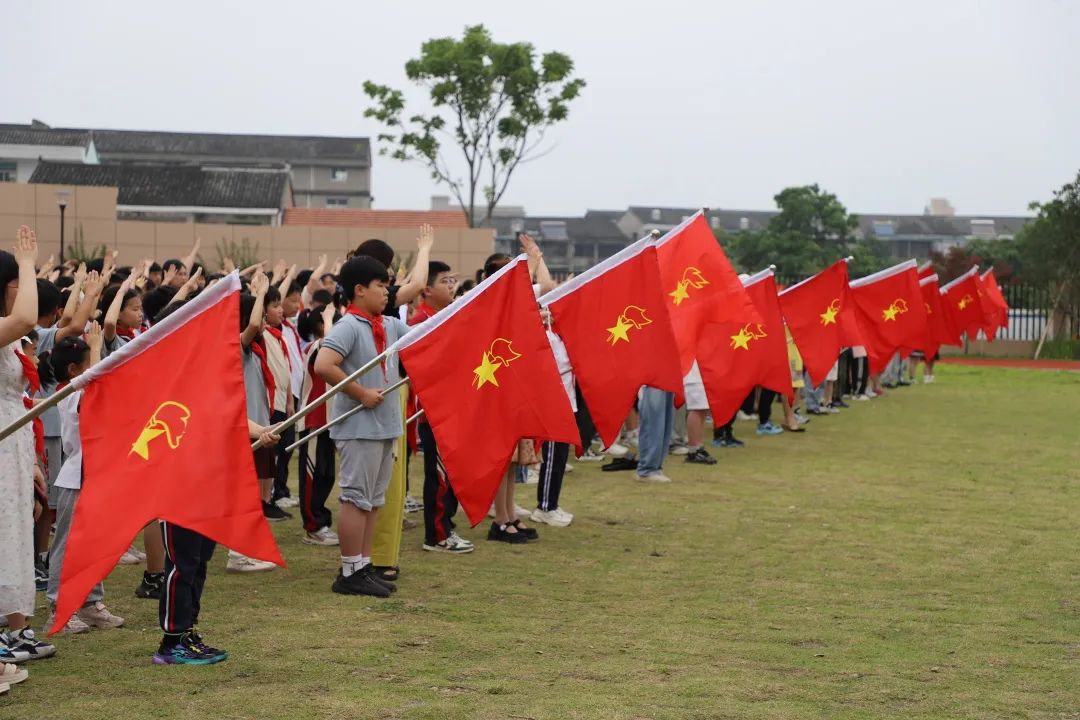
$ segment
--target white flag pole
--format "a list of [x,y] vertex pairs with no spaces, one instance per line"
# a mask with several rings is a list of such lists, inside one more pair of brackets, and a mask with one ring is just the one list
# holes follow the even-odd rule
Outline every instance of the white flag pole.
[[[351,409],[327,423],[327,424],[306,435],[286,448],[286,452],[290,452],[301,445],[329,430],[333,426],[367,408],[363,404]],[[381,391],[380,393],[384,398],[391,393],[409,382],[409,378],[405,377]]]

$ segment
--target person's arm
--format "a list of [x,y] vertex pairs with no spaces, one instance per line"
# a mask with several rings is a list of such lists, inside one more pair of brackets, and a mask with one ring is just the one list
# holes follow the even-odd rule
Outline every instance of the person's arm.
[[103,345],[103,332],[101,327],[96,321],[91,323],[89,328],[86,332],[86,341],[90,350],[90,366],[96,365],[101,360]]
[[282,298],[283,298],[287,295],[288,289],[296,276],[297,268],[296,264],[292,264],[289,269],[281,281],[278,286],[278,290]]
[[74,275],[74,283],[70,286],[68,299],[61,317],[57,323],[57,328],[62,328],[71,323],[80,301],[82,288],[86,278],[87,272],[85,263],[80,263]]
[[244,277],[258,270],[261,270],[265,263],[264,261],[260,261],[244,269],[239,273],[240,277]]
[[522,233],[519,237],[519,241],[523,250],[527,255],[527,261],[531,278],[535,277],[536,281],[540,286],[541,295],[546,294],[555,288],[555,283],[543,259],[543,253],[533,239],[527,233]]
[[55,337],[55,343],[59,343],[64,337],[73,336],[77,337],[83,333],[87,323],[91,320],[96,309],[104,284],[102,277],[95,271],[91,271],[83,284],[83,298],[70,323],[62,328],[58,328]]
[[202,273],[202,267],[196,270],[167,303],[166,307],[185,300],[197,286],[197,282]]
[[48,278],[55,265],[55,260],[53,255],[50,255],[48,259],[40,268],[37,275],[38,278]]
[[129,278],[125,279],[117,291],[107,311],[103,320],[103,327],[104,341],[108,343],[112,343],[116,335],[116,328],[118,317],[123,305],[125,295],[131,289],[132,279],[129,275]]
[[114,251],[107,251],[103,259],[103,268],[101,274],[106,288],[110,284],[112,276],[116,266],[116,258],[118,255],[118,251],[112,250]]
[[198,255],[201,245],[201,238],[197,237],[190,253],[185,257],[181,261],[190,274],[191,269],[197,260]]
[[323,336],[325,337],[332,328],[335,314],[335,309],[332,303],[325,306],[322,313],[322,317],[324,324]]
[[[314,367],[315,373],[322,377],[328,386],[335,386],[346,378],[347,374],[340,366],[343,360],[342,354],[323,345],[316,356]],[[357,382],[353,382],[346,385],[342,391],[351,398],[369,409],[377,407],[384,399],[379,390],[364,387]]]
[[264,312],[264,298],[269,286],[268,280],[263,273],[259,273],[251,280],[250,289],[255,299],[248,325],[241,334],[241,343],[244,348],[249,347],[259,333]]
[[24,225],[17,230],[13,253],[19,269],[19,287],[14,301],[6,316],[0,318],[0,345],[6,346],[20,338],[35,327],[37,318],[38,304],[37,281],[35,265],[38,251],[36,234]]
[[270,281],[270,286],[277,286],[282,278],[285,274],[288,268],[288,266],[284,259],[279,259],[279,261],[275,264]]
[[236,266],[234,261],[228,257],[224,257],[223,260],[222,272],[227,275],[231,273],[236,270]]
[[317,265],[313,270],[306,286],[302,294],[302,298],[306,305],[310,303],[313,295],[321,286],[320,280],[327,267],[328,258],[326,254],[319,256]]
[[430,251],[433,245],[434,237],[433,229],[431,225],[426,224],[421,226],[420,236],[418,240],[418,251],[415,263],[404,283],[398,286],[396,297],[398,306],[409,303],[421,294],[427,284],[428,268],[430,257]]
[[267,447],[275,445],[280,439],[279,435],[274,434],[271,428],[262,426],[249,419],[248,420],[248,429],[250,438],[260,440],[263,447]]

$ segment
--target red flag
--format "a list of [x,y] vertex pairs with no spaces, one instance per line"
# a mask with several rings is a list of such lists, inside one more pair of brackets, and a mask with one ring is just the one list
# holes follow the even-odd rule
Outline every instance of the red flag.
[[593,421],[606,446],[614,442],[641,386],[646,385],[682,395],[683,382],[664,291],[661,285],[656,250],[650,238],[644,238],[542,297],[541,302],[551,311],[554,331],[562,338],[574,369],[574,374]]
[[910,260],[866,277],[855,280],[850,283],[853,298],[858,312],[864,340],[870,362],[870,374],[875,375],[883,371],[890,358],[901,348],[913,346],[925,337],[927,329],[927,317],[922,298],[915,261]]
[[918,278],[921,280],[936,275],[934,268],[931,262],[927,261],[922,265],[918,267]]
[[762,323],[746,323],[730,322],[712,326],[699,362],[700,370],[713,416],[719,423],[731,418],[753,388],[760,385],[792,399],[793,391],[784,324],[772,269],[767,269],[745,280],[744,285],[762,319]]
[[932,274],[920,280],[920,292],[927,319],[926,330],[922,338],[908,347],[908,349],[921,351],[928,359],[933,358],[938,352],[941,345],[948,344],[951,340],[939,288],[937,274]]
[[981,277],[984,291],[995,309],[997,324],[998,328],[1007,328],[1009,307],[994,274],[993,269],[988,269]]
[[483,519],[499,487],[520,438],[537,438],[579,445],[579,433],[538,310],[524,256],[520,256],[459,300],[400,338],[396,346],[426,414],[457,497],[474,526]]
[[851,344],[864,344],[860,341],[852,342],[852,335],[858,333],[853,304],[850,300],[846,262],[841,260],[808,279],[786,289],[778,296],[783,315],[813,383],[819,386],[838,359],[842,347]]
[[234,273],[73,381],[72,385],[83,390],[79,411],[83,462],[82,488],[73,518],[63,567],[53,633],[62,628],[96,583],[110,573],[137,533],[151,520],[163,519],[195,531],[248,556],[284,564],[263,513],[248,432],[238,326],[240,280]]
[[705,334],[705,326],[712,322],[762,322],[753,304],[701,211],[658,240],[656,244],[662,285],[669,303],[668,308],[677,345],[682,373],[687,374],[698,354],[698,346]]
[[952,344],[961,345],[960,334],[966,332],[970,340],[974,338],[986,322],[979,296],[979,292],[977,267],[973,267],[966,272],[946,285],[941,289],[951,336],[953,340]]

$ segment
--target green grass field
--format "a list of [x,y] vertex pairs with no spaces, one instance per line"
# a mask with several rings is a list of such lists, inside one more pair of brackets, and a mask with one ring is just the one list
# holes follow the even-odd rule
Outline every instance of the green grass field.
[[[106,581],[107,604],[128,620],[125,629],[58,639],[58,657],[31,665],[31,678],[0,700],[0,718],[87,718],[529,718],[1080,718],[1080,373],[940,367],[935,385],[904,389],[831,417],[813,419],[806,434],[757,438],[750,423],[736,424],[746,449],[717,451],[721,464],[707,469],[670,459],[671,486],[641,486],[631,473],[608,474],[579,462],[567,481],[562,504],[577,516],[570,529],[541,529],[542,541],[522,548],[485,542],[486,525],[461,533],[477,542],[477,552],[460,558],[421,553],[422,530],[406,531],[399,591],[390,601],[337,596],[328,591],[339,560],[335,549],[303,546],[296,521],[274,527],[290,569],[256,576],[226,576],[224,551],[215,560],[204,601],[202,625],[208,641],[232,651],[227,663],[205,668],[153,667],[148,661],[159,637],[155,604],[132,597],[140,568],[121,567]],[[534,486],[519,486],[519,502],[526,505]]]

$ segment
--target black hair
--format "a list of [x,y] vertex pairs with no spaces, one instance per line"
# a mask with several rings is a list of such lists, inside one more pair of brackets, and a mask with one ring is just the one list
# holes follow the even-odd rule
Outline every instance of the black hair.
[[490,277],[496,272],[511,261],[511,257],[503,253],[494,253],[485,260],[483,272],[485,278]]
[[163,264],[161,269],[163,273],[168,272],[171,268],[175,267],[179,269],[183,268],[184,266],[182,261],[178,259],[167,259]]
[[219,273],[213,273],[209,275],[203,275],[208,285],[212,281],[224,279],[226,277],[224,273],[217,272]]
[[280,293],[276,287],[271,286],[267,290],[264,297],[264,307],[276,302],[280,302],[282,298]]
[[154,319],[154,324],[159,323],[174,313],[189,302],[189,298],[167,306],[159,312]]
[[389,283],[388,267],[372,256],[358,254],[348,260],[343,266],[340,273],[340,283],[344,289],[346,299],[351,301],[354,296],[355,288],[358,284],[367,287],[374,281],[379,280],[385,283]]
[[324,324],[322,313],[325,308],[325,305],[302,310],[298,317],[297,324],[297,331],[301,338],[306,342],[312,342],[316,335],[316,330]]
[[428,262],[427,287],[432,287],[435,283],[437,276],[441,273],[447,273],[451,271],[451,267],[447,263],[437,260],[433,260]]
[[301,293],[303,286],[294,280],[288,287],[284,295],[286,297],[290,295]]
[[163,272],[162,266],[158,262],[154,262],[148,267],[147,273],[159,272]]
[[298,283],[300,287],[304,287],[308,284],[313,273],[313,270],[309,269],[305,269],[298,272],[295,279],[296,283]]
[[392,265],[395,253],[393,249],[384,241],[379,239],[369,239],[359,245],[352,254],[350,259],[361,256],[367,256],[375,259],[388,268]]
[[57,279],[55,284],[58,289],[63,290],[72,286],[75,282],[73,277],[69,276],[62,276]]
[[205,278],[206,272],[205,266],[200,263],[195,262],[190,269],[190,274],[194,275],[196,271],[201,269],[203,271],[203,275]]
[[9,309],[4,306],[4,292],[9,282],[16,280],[19,276],[19,267],[14,255],[6,251],[0,251],[0,311],[0,315],[5,316],[9,314]]
[[160,311],[164,309],[177,291],[172,288],[161,286],[144,294],[143,299],[144,318],[154,319]]
[[96,258],[86,262],[86,266],[87,272],[96,272],[101,273],[104,268],[104,258]]
[[[108,312],[108,310],[119,291],[120,286],[109,286],[103,293],[99,305],[99,309],[103,315]],[[130,288],[124,295],[121,305],[121,311],[126,303],[132,299],[139,297],[140,293],[136,290]]]
[[458,285],[455,293],[455,297],[459,298],[465,295],[466,293],[474,288],[476,284],[472,279],[463,282]]
[[72,364],[81,364],[85,362],[90,351],[89,345],[81,337],[67,336],[55,345],[48,358],[48,365],[51,370],[51,380],[57,383],[68,382],[72,379],[69,374],[68,366]]
[[54,285],[47,280],[43,279],[37,279],[38,305],[38,318],[54,313],[60,307],[61,299],[61,293]]
[[337,280],[336,276],[333,273],[327,272],[320,275],[320,281],[324,281],[328,278],[336,282]]
[[239,310],[240,332],[243,333],[249,325],[252,313],[255,303],[255,296],[249,293],[244,292],[239,295]]
[[333,303],[334,299],[333,294],[329,291],[321,288],[312,294],[312,304],[325,306]]

